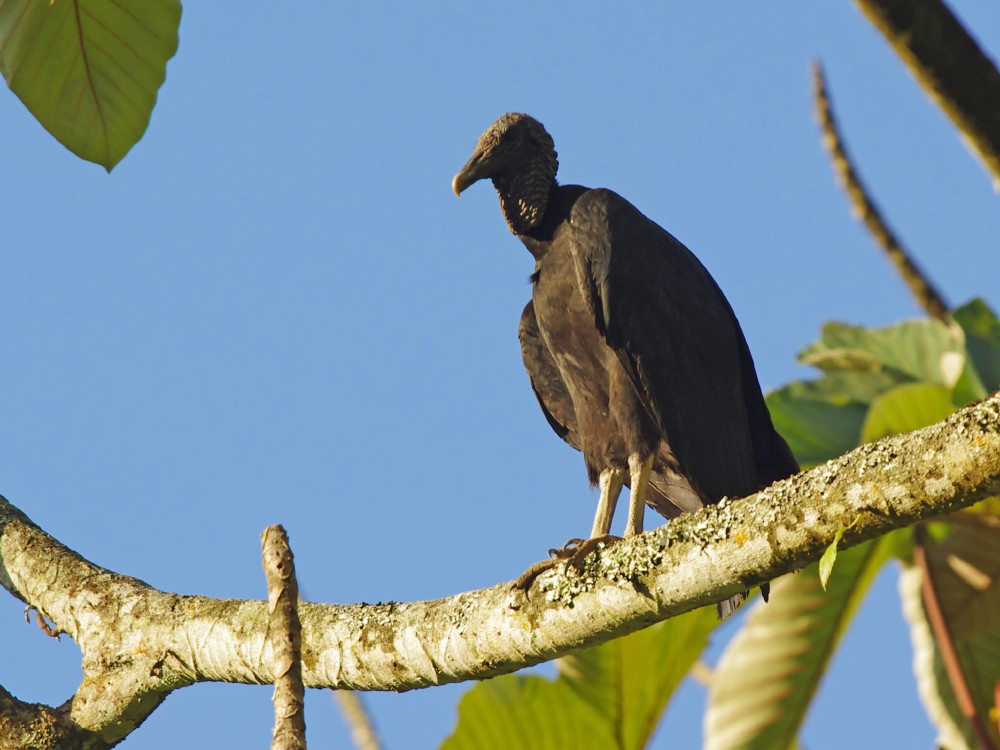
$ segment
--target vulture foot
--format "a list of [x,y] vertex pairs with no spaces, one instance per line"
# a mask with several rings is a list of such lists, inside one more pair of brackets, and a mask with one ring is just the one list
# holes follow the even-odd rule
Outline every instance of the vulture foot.
[[512,585],[512,589],[528,591],[538,576],[565,560],[578,571],[582,570],[585,559],[602,543],[608,545],[618,541],[622,538],[608,533],[583,540],[576,538],[569,539],[563,547],[549,550],[550,558],[533,563]]

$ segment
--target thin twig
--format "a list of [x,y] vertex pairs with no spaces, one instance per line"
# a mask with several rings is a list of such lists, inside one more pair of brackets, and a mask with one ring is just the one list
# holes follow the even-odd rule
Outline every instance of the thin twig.
[[977,708],[956,651],[955,645],[940,603],[925,548],[927,537],[923,524],[918,524],[914,530],[915,536],[914,559],[921,571],[923,580],[922,585],[924,608],[939,652],[960,711],[969,723],[982,750],[996,750]]
[[274,694],[275,724],[271,750],[305,750],[304,692],[301,662],[301,628],[297,610],[298,591],[293,558],[286,533],[281,525],[268,526],[262,534],[262,556],[268,592],[269,634],[272,653],[275,690]]
[[335,690],[334,696],[349,727],[354,744],[358,750],[381,750],[381,741],[370,715],[361,698],[356,692],[344,690]]
[[949,323],[951,319],[946,303],[888,226],[875,203],[870,197],[848,154],[835,119],[821,64],[816,60],[813,64],[813,82],[816,111],[823,135],[823,143],[830,155],[837,178],[847,194],[854,214],[864,222],[877,243],[885,252],[922,308],[933,318]]

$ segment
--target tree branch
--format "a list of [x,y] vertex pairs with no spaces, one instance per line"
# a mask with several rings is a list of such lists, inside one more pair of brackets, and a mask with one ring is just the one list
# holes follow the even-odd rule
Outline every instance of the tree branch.
[[[370,690],[403,690],[502,674],[620,636],[680,613],[712,603],[818,559],[840,529],[842,548],[1000,493],[1000,396],[999,392],[936,425],[865,446],[737,502],[729,501],[596,551],[578,569],[562,565],[540,576],[526,595],[507,583],[434,601],[376,604],[301,604],[303,681],[307,686]],[[140,581],[94,566],[47,535],[0,497],[0,584],[39,610],[81,645],[85,678],[67,706],[71,722],[113,744],[129,733],[174,689],[199,681],[270,683],[274,681],[266,602],[212,599],[161,592]]]
[[0,686],[0,748],[30,748],[34,750],[56,750],[69,747],[85,750],[105,750],[112,746],[99,736],[80,727],[69,719],[68,712],[62,708],[55,709],[44,705],[28,703],[18,700]]
[[304,692],[301,663],[301,627],[297,609],[299,595],[293,557],[285,530],[281,525],[271,525],[262,533],[262,555],[268,594],[270,643],[274,660],[275,688],[273,700],[275,715],[272,750],[297,750],[305,748]]
[[923,88],[950,118],[992,174],[994,187],[1000,191],[1000,72],[942,0],[855,0],[862,11],[886,38]]

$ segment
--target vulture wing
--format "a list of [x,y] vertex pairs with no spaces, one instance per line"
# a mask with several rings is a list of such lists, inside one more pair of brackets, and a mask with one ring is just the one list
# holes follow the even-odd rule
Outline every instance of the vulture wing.
[[524,365],[529,377],[534,392],[546,419],[557,435],[570,445],[578,450],[583,450],[577,430],[576,415],[570,394],[548,348],[542,340],[534,310],[533,302],[529,301],[525,307],[521,317],[518,333]]
[[797,468],[783,440],[774,432],[743,334],[728,302],[704,266],[683,244],[612,191],[597,188],[578,198],[571,212],[569,234],[582,293],[595,317],[596,326],[619,357],[685,476],[710,502],[748,494]]

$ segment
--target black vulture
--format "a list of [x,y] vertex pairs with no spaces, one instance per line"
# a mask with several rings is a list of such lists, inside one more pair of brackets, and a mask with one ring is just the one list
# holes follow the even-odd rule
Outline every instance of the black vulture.
[[[742,330],[724,294],[699,260],[679,241],[611,190],[557,184],[558,161],[552,138],[539,121],[520,113],[507,113],[495,121],[478,140],[473,155],[452,180],[457,195],[482,178],[491,178],[508,226],[534,256],[533,293],[521,317],[519,335],[525,367],[546,419],[559,436],[583,453],[590,482],[600,486],[600,497],[590,539],[607,537],[621,486],[631,487],[626,535],[640,533],[645,502],[669,519],[725,498],[743,497],[799,470],[788,446],[773,427]],[[719,602],[719,616],[726,616],[746,595]]]

